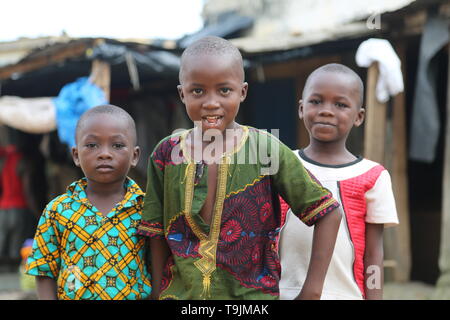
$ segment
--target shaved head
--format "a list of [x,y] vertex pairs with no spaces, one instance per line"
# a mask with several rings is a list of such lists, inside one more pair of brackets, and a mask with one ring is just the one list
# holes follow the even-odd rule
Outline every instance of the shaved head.
[[243,59],[241,54],[238,48],[234,46],[231,42],[222,38],[213,36],[210,36],[199,39],[187,47],[184,51],[181,57],[181,63],[179,75],[179,80],[181,84],[183,81],[183,75],[186,69],[186,65],[191,58],[198,58],[204,56],[214,56],[232,59],[235,62],[242,73],[242,81],[244,81],[244,76]]
[[77,123],[75,137],[77,142],[79,132],[84,126],[86,120],[96,115],[107,114],[113,116],[119,121],[123,121],[126,122],[126,126],[130,131],[132,138],[133,143],[136,145],[137,141],[136,127],[134,119],[130,115],[130,114],[123,109],[119,107],[112,105],[101,105],[92,108],[83,113]]
[[353,80],[358,91],[359,99],[359,107],[361,107],[363,103],[364,97],[364,86],[363,82],[358,74],[351,69],[344,65],[335,63],[331,63],[320,67],[313,71],[308,77],[305,84],[303,92],[304,93],[306,92],[313,78],[317,75],[323,73],[336,73],[345,75],[349,77]]

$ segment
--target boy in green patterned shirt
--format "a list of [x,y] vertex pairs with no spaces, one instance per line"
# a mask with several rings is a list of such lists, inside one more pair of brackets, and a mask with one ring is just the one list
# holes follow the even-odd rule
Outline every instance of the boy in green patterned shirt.
[[304,223],[316,226],[308,281],[298,299],[320,299],[324,279],[332,253],[341,217],[332,195],[309,175],[293,152],[272,135],[257,129],[238,124],[235,120],[240,105],[246,98],[248,85],[244,80],[243,60],[239,50],[226,40],[216,37],[205,37],[191,44],[183,53],[181,60],[179,94],[189,117],[194,123],[194,128],[176,133],[162,140],[155,148],[149,159],[146,194],[142,221],[137,231],[150,239],[153,292],[151,297],[162,299],[278,299],[280,270],[277,241],[283,218],[279,209],[278,195],[282,196]]
[[27,262],[26,272],[35,276],[39,299],[100,299],[104,300],[133,299],[146,299],[151,293],[150,276],[144,265],[144,240],[135,234],[141,219],[143,193],[137,184],[127,176],[129,169],[138,163],[140,150],[136,143],[135,123],[129,114],[119,107],[108,105],[93,108],[84,113],[77,124],[76,137],[76,146],[71,150],[75,164],[81,168],[85,177],[71,184],[65,193],[52,200],[45,209],[40,219],[33,245],[32,252]]

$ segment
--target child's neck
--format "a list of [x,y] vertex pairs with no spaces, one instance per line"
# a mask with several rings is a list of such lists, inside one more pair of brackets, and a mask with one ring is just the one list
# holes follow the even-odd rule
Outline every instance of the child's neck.
[[311,141],[309,145],[303,150],[306,156],[311,159],[319,163],[327,165],[339,165],[346,164],[353,161],[357,159],[352,153],[348,151],[345,145],[345,142],[340,144],[334,143],[327,143],[316,141]]
[[88,180],[87,186],[85,190],[87,197],[91,203],[93,205],[105,216],[114,208],[116,204],[123,200],[125,195],[126,191],[124,187],[124,180],[112,183],[103,184]]

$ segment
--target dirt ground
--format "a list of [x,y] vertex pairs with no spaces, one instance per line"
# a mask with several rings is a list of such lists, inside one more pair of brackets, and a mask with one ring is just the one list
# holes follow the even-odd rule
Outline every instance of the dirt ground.
[[[384,300],[426,300],[433,299],[434,286],[419,282],[409,282],[407,283],[386,283],[384,287]],[[33,300],[37,299],[36,293],[32,291],[25,292],[20,289],[20,279],[18,273],[0,273],[0,300]]]
[[405,283],[385,283],[384,288],[383,295],[385,300],[429,300],[434,298],[432,298],[434,291],[434,286],[429,285],[421,282],[409,282]]

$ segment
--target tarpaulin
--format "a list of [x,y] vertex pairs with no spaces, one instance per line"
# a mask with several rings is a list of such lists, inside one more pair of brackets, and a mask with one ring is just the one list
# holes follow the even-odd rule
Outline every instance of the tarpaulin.
[[52,97],[30,98],[24,98],[13,96],[4,96],[0,98],[0,123],[25,132],[35,134],[41,134],[50,132],[56,129],[56,116],[55,107]]
[[104,92],[97,86],[89,81],[87,76],[78,79],[74,82],[66,85],[62,88],[58,96],[53,100],[56,107],[56,122],[58,131],[58,135],[61,142],[65,143],[70,147],[75,146],[75,129],[78,120],[83,113],[89,109],[98,105],[107,104]]

